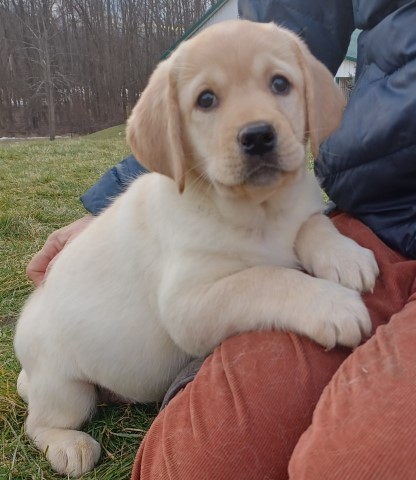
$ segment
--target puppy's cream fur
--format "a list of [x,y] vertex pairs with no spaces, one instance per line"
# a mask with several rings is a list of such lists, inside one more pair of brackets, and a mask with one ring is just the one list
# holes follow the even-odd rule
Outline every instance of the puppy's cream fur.
[[[16,329],[15,348],[23,369],[19,379],[19,392],[30,403],[26,431],[58,472],[78,476],[94,467],[101,451],[97,442],[78,430],[96,407],[96,384],[139,403],[160,400],[173,378],[192,356],[205,355],[228,336],[255,329],[284,329],[308,336],[328,349],[337,344],[355,347],[370,330],[370,319],[358,292],[373,289],[378,270],[372,253],[339,234],[324,215],[320,191],[314,176],[307,172],[305,153],[308,138],[314,152],[339,123],[343,108],[342,96],[329,73],[309,52],[296,35],[272,25],[235,21],[216,25],[181,45],[171,57],[158,66],[128,122],[128,139],[134,153],[153,173],[141,177],[61,253],[44,284],[34,292],[25,307]],[[250,169],[237,139],[240,129],[259,122],[270,124],[277,135],[277,143],[267,162],[262,159]],[[277,74],[289,80],[290,90],[281,95],[271,90],[271,81]],[[217,101],[211,109],[198,106],[198,95],[207,90],[215,94]]]

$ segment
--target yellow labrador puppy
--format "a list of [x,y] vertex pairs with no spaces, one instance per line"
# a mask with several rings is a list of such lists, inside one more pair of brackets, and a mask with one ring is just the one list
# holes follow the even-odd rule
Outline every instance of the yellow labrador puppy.
[[19,392],[30,403],[26,431],[58,472],[76,477],[93,468],[101,453],[98,442],[78,430],[95,409],[96,384],[139,403],[160,400],[173,378],[192,356],[205,355],[228,336],[255,329],[284,329],[307,336],[329,349],[337,344],[355,347],[372,326],[359,292],[372,290],[379,270],[372,253],[339,234],[324,215],[320,189],[313,175],[307,171],[305,152],[308,138],[313,150],[337,127],[343,111],[343,99],[331,76],[295,35],[272,24],[233,21],[213,26],[184,44],[157,68],[128,122],[127,138],[136,157],[154,173],[142,176],[62,252],[45,282],[30,298],[18,323],[14,347],[23,367],[19,380]]

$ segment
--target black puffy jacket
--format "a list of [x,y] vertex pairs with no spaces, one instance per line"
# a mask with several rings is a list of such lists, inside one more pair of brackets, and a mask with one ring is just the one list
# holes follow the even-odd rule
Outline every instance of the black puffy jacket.
[[[324,189],[340,210],[347,212],[359,218],[390,246],[408,257],[416,258],[416,0],[239,0],[239,13],[242,18],[263,22],[273,21],[294,31],[304,38],[312,52],[335,74],[346,53],[352,31],[356,28],[362,29],[359,39],[356,79],[356,86],[346,109],[341,126],[321,147],[316,164],[316,172]],[[142,172],[132,155],[110,171],[81,198],[85,206],[91,213],[97,213],[109,203],[110,199],[125,187],[132,177]]]
[[241,17],[262,22],[273,21],[294,31],[304,38],[312,52],[335,74],[345,55],[351,33],[355,27],[363,30],[359,37],[356,79],[356,86],[345,111],[341,127],[321,146],[315,169],[324,189],[340,210],[350,213],[363,221],[387,244],[409,257],[416,258],[416,0],[239,0],[239,12]]

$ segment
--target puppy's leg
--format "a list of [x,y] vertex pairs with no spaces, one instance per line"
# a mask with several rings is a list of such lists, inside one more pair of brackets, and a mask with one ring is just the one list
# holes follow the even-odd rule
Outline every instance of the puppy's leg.
[[353,347],[358,345],[363,335],[369,334],[371,327],[369,314],[358,292],[327,280],[312,277],[298,270],[269,266],[257,266],[227,276],[212,283],[207,282],[203,285],[180,284],[177,279],[182,278],[180,274],[168,276],[174,280],[170,284],[167,292],[161,296],[162,304],[161,318],[172,339],[185,351],[192,355],[201,356],[207,353],[227,337],[246,331],[272,328],[292,331],[309,337],[329,349],[338,344]]
[[321,214],[317,214],[310,217],[301,228],[297,236],[295,244],[295,250],[300,261],[305,270],[312,275],[339,283],[344,286],[359,291],[372,291],[379,271],[374,255],[371,251],[358,245],[355,241],[339,233],[328,217]]
[[26,423],[26,432],[40,450],[44,452],[54,470],[61,474],[77,477],[92,469],[100,457],[100,446],[94,439],[85,433],[77,431],[93,412],[96,402],[96,395],[94,386],[84,382],[68,380],[58,376],[42,376],[37,374],[29,377],[29,413]]

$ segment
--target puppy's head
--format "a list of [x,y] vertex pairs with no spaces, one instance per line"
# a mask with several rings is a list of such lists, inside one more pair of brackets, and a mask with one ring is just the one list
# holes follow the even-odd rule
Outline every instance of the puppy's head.
[[305,146],[309,138],[313,154],[317,153],[320,144],[339,125],[345,101],[328,70],[312,56],[307,48],[297,36],[272,24],[262,24],[238,20],[221,23],[207,29],[192,39],[185,42],[165,61],[158,65],[128,122],[127,135],[132,151],[145,167],[174,178],[182,192],[187,175],[201,176],[211,183],[229,189],[259,187],[274,187],[286,177],[292,176],[305,166]]

